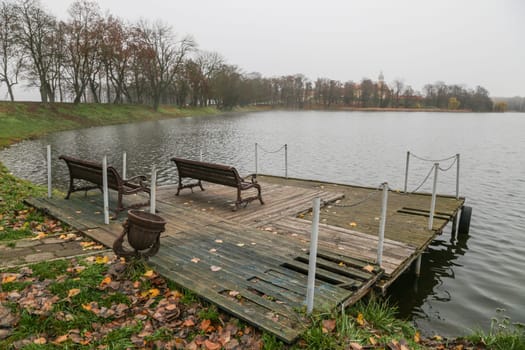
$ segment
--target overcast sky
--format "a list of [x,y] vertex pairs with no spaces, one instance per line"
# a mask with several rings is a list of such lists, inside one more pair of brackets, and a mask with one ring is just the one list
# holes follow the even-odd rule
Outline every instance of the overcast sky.
[[[448,84],[464,84],[469,87],[480,85],[488,89],[491,96],[525,96],[525,0],[259,0],[98,0],[101,10],[131,21],[140,19],[161,20],[170,23],[178,34],[192,34],[201,49],[218,52],[231,64],[236,64],[246,72],[261,72],[265,77],[301,73],[313,80],[322,77],[343,81],[352,80],[357,82],[366,77],[376,80],[381,70],[387,83],[399,78],[419,91],[426,83],[442,81]],[[61,19],[66,19],[70,0],[42,0],[43,6]]]

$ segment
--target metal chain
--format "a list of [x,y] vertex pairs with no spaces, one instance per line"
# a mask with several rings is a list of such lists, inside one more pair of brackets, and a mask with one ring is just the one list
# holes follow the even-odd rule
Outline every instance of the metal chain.
[[456,164],[457,160],[457,158],[456,156],[454,160],[447,168],[443,168],[439,167],[439,170],[443,171],[444,172],[445,172],[451,169],[454,164]]
[[430,170],[427,175],[419,186],[414,190],[408,193],[411,194],[412,194],[418,191],[426,182],[429,178],[432,173],[433,169],[434,171],[434,167],[433,165],[430,169]]
[[409,154],[414,157],[418,159],[423,161],[434,162],[440,162],[449,160],[457,157],[458,156],[454,155],[450,157],[442,159],[437,159],[435,160],[422,157],[416,155],[410,152]]
[[[374,197],[376,195],[377,195],[382,188],[378,187],[379,188],[376,188],[374,192],[372,192],[365,198],[357,202],[349,204],[341,204],[331,203],[330,205],[334,207],[343,208],[355,207],[360,205],[368,201]],[[323,201],[322,200],[323,205],[329,204],[329,202]]]
[[269,151],[264,148],[259,144],[257,144],[259,149],[261,149],[263,152],[268,153],[275,153],[279,152],[284,149],[286,145],[281,146],[280,148],[274,151]]

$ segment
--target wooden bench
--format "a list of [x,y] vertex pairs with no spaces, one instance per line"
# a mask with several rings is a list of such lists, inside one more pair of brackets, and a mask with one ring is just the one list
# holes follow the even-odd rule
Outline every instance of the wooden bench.
[[[233,210],[237,210],[242,205],[246,206],[251,201],[258,199],[262,205],[264,203],[261,196],[261,186],[257,183],[254,175],[251,175],[251,179],[249,182],[240,177],[237,170],[233,167],[224,165],[216,164],[173,157],[171,159],[177,166],[179,178],[177,191],[176,195],[179,195],[180,191],[185,188],[189,188],[193,190],[193,187],[199,186],[204,191],[201,180],[226,186],[237,188],[237,199]],[[246,198],[241,198],[241,192],[255,187],[258,195]],[[183,184],[183,178],[188,178],[196,180],[198,182]]]
[[[102,191],[103,182],[102,175],[102,164],[75,158],[68,156],[62,155],[58,158],[65,161],[69,169],[70,179],[68,192],[65,198],[69,200],[71,193],[78,191],[87,191],[93,189],[99,189]],[[142,182],[146,181],[146,177],[141,175],[128,179],[123,179],[114,167],[108,165],[107,170],[107,180],[108,188],[117,191],[118,195],[118,203],[115,212],[115,217],[122,211],[127,209],[136,208],[149,205],[149,200],[143,203],[139,203],[126,207],[123,206],[123,195],[129,195],[144,192],[150,194],[150,189]],[[94,185],[75,186],[75,180],[80,180],[94,184]]]

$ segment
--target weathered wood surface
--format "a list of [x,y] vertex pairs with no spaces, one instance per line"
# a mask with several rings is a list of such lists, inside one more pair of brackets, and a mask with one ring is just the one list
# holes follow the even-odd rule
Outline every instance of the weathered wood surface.
[[[233,314],[274,334],[285,341],[291,341],[298,336],[305,324],[297,310],[302,308],[305,301],[312,200],[318,196],[326,205],[321,209],[315,307],[329,309],[341,304],[353,304],[375,285],[385,288],[397,278],[456,214],[465,200],[438,196],[433,230],[426,229],[431,195],[405,195],[390,191],[389,198],[383,259],[384,278],[379,281],[383,271],[376,264],[381,192],[374,189],[308,181],[259,176],[266,205],[253,203],[235,212],[231,210],[235,203],[235,189],[204,182],[205,191],[185,192],[175,197],[177,186],[162,186],[157,189],[157,213],[167,221],[166,230],[162,235],[160,252],[150,260],[158,271],[168,278]],[[29,199],[29,203],[46,211],[110,248],[121,231],[124,215],[107,225],[103,224],[101,195],[75,195],[69,200],[58,198]],[[369,197],[369,200],[358,206],[346,206]],[[110,206],[116,203],[116,195],[110,191]],[[137,201],[144,200],[139,196],[132,196],[128,200]],[[364,271],[363,266],[372,266],[373,272]],[[221,267],[219,271],[212,271],[211,266]]]

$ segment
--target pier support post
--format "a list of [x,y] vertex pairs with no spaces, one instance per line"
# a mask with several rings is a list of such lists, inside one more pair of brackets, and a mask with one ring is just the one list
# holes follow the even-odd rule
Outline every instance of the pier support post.
[[409,164],[410,156],[410,151],[407,151],[406,162],[405,178],[404,183],[404,191],[406,194],[407,190],[408,180]]
[[47,178],[48,194],[48,198],[52,198],[52,175],[51,156],[51,146],[49,145],[47,145]]
[[415,262],[415,274],[416,276],[420,276],[421,271],[421,267],[422,255],[421,253],[417,258]]
[[255,143],[255,175],[257,175],[258,171],[258,143]]
[[388,183],[386,182],[382,184],[383,189],[381,215],[380,219],[379,232],[377,252],[377,263],[381,268],[382,262],[383,248],[384,242],[384,238],[386,222],[387,209],[388,193]]
[[432,194],[431,205],[429,214],[428,229],[432,231],[435,208],[436,201],[437,195],[437,179],[439,167],[439,163],[434,163],[434,174],[433,185]]
[[315,286],[316,264],[317,253],[318,231],[319,220],[320,204],[320,198],[318,197],[313,199],[313,214],[312,229],[310,241],[309,263],[306,305],[307,303],[307,314],[311,314],[313,310]]
[[460,167],[460,153],[456,154],[457,169],[456,174],[456,199],[459,199],[459,185]]
[[288,148],[287,144],[284,145],[285,153],[285,178],[288,178]]
[[155,165],[153,165],[152,168],[151,173],[150,194],[150,212],[151,214],[155,214],[156,210],[156,191],[157,171]]
[[109,224],[109,197],[108,190],[107,169],[107,156],[104,156],[102,162],[103,193],[104,209],[103,207],[104,215],[104,222],[106,225]]
[[123,152],[122,159],[122,177],[123,179],[127,179],[127,153],[125,152]]

